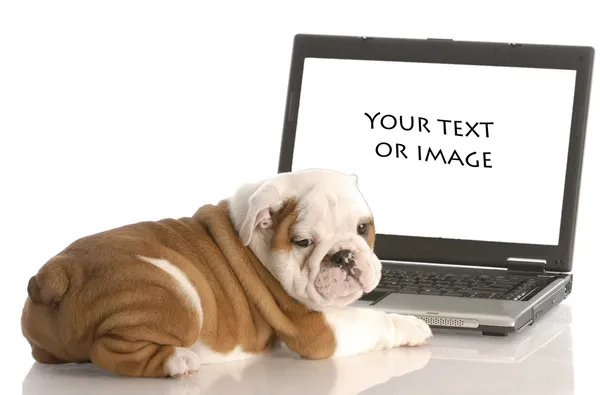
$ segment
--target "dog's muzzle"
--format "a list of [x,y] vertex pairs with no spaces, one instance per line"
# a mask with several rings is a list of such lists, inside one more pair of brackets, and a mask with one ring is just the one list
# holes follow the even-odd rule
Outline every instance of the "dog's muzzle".
[[330,256],[330,258],[334,265],[347,272],[351,276],[357,279],[362,275],[362,271],[356,267],[355,258],[353,252],[349,250],[344,249],[337,252]]

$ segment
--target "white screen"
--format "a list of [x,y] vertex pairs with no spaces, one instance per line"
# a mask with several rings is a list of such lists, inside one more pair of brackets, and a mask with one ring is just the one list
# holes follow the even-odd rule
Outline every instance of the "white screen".
[[[576,71],[507,67],[307,58],[304,65],[292,169],[327,168],[358,175],[360,187],[375,217],[377,233],[383,234],[551,245],[558,243],[574,93]],[[380,154],[388,157],[377,156],[376,149],[380,142]]]

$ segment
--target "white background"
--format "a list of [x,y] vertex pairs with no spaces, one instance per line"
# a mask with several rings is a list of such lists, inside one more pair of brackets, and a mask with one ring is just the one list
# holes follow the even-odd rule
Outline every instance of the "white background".
[[[600,48],[600,35],[594,1],[551,2],[547,1],[438,1],[404,2],[396,1],[198,2],[194,1],[108,0],[100,2],[3,0],[0,4],[0,196],[1,296],[3,323],[0,330],[3,354],[0,359],[2,394],[19,394],[23,378],[33,364],[26,341],[21,337],[19,319],[28,279],[48,259],[77,237],[135,221],[191,215],[198,206],[228,196],[239,183],[276,173],[293,35],[300,32],[420,38],[447,37],[465,40],[593,45]],[[595,309],[591,303],[597,299],[598,221],[600,156],[599,104],[592,95],[575,254],[576,283],[572,301],[575,324]],[[597,325],[574,325],[577,386],[592,384],[597,370]],[[600,91],[599,78],[594,78],[594,92]]]
[[[575,71],[540,69],[310,58],[305,60],[292,169],[328,168],[358,175],[361,189],[376,218],[378,233],[385,234],[554,245],[558,243],[575,82]],[[430,148],[435,156],[441,149],[447,164],[427,156]],[[388,157],[378,157],[376,147],[383,141],[394,147],[391,156],[387,147],[381,147],[379,153]],[[395,153],[397,143],[405,145],[404,155]],[[477,153],[468,161],[477,168],[466,165],[467,155]],[[455,149],[465,165],[452,156]],[[437,119],[450,120],[445,125]],[[468,122],[477,134],[470,132]],[[478,122],[493,122],[487,126]]]

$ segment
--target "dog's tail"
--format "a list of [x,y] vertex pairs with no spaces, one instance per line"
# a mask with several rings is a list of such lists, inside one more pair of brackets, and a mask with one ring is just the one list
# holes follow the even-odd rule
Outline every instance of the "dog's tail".
[[59,257],[55,257],[49,261],[39,270],[37,274],[30,278],[27,289],[29,297],[34,303],[40,303],[46,305],[58,305],[68,290],[70,285],[68,274],[65,267],[65,262]]
[[28,294],[22,313],[21,322],[22,333],[30,344],[32,349],[32,355],[37,362],[44,363],[67,363],[66,356],[61,352],[63,346],[60,334],[61,325],[58,320],[59,306],[65,298],[72,283],[69,278],[69,269],[68,260],[58,256],[53,258],[40,268],[37,274],[30,278],[27,288]]

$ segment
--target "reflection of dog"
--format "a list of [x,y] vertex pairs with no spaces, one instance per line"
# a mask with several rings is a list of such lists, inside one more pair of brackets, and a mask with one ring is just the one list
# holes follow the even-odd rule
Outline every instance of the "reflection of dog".
[[338,395],[357,394],[395,378],[401,377],[425,367],[430,359],[430,351],[428,347],[411,347],[378,351],[347,357],[312,361],[294,358],[286,349],[266,357],[223,364],[201,365],[198,375],[191,375],[180,380],[170,380],[150,381],[138,378],[125,380],[105,374],[91,365],[77,366],[63,365],[51,369],[47,365],[33,364],[23,383],[22,395],[42,394],[47,395],[90,395],[153,394],[176,395],[219,394],[266,394],[275,392],[290,395],[318,394],[323,395]]
[[381,277],[381,264],[373,252],[375,229],[371,213],[358,188],[356,177],[326,170],[310,170],[301,172],[280,174],[264,182],[243,186],[229,199],[215,205],[202,206],[192,217],[133,224],[79,239],[46,263],[30,281],[22,319],[23,333],[31,344],[33,357],[42,363],[92,362],[105,369],[129,376],[179,376],[197,370],[200,364],[248,358],[266,350],[277,336],[292,350],[309,359],[319,359],[405,345],[421,345],[432,334],[424,322],[413,317],[345,307],[376,286]]

